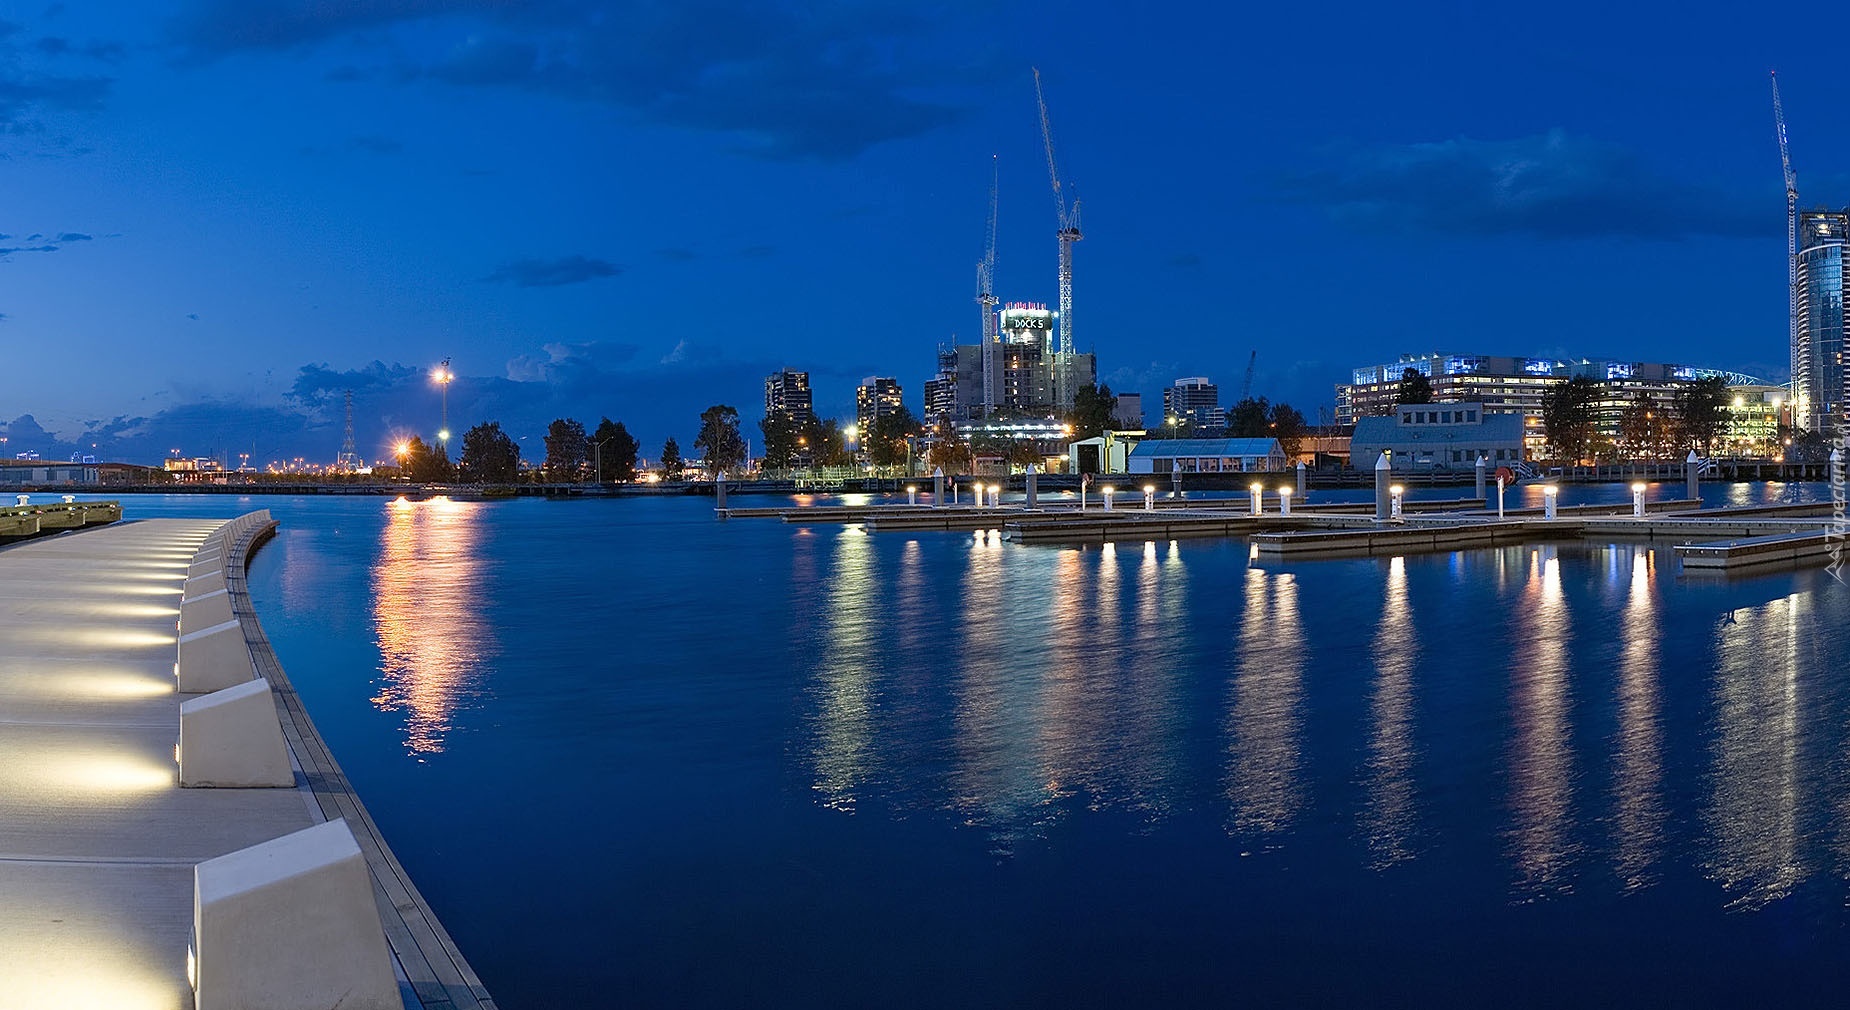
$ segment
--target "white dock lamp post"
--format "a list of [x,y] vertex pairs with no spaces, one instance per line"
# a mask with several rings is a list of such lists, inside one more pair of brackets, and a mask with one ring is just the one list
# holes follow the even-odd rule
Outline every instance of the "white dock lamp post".
[[916,485],[908,485],[906,489],[908,494],[908,501],[909,505],[916,506],[916,502],[918,489]]
[[1115,487],[1110,485],[1106,485],[1101,487],[1101,492],[1104,510],[1108,511],[1112,510]]
[[1285,516],[1290,515],[1291,500],[1293,493],[1293,488],[1288,485],[1280,486],[1279,492],[1280,506],[1280,515]]
[[1403,499],[1405,488],[1401,485],[1396,484],[1389,487],[1390,499],[1390,520],[1397,522],[1402,521],[1403,515]]
[[1644,496],[1647,485],[1642,482],[1636,482],[1631,485],[1633,500],[1633,518],[1643,519],[1645,515],[1644,504]]
[[1001,487],[993,484],[989,486],[990,504],[993,507],[999,507]]
[[1558,487],[1554,485],[1548,485],[1543,487],[1545,519],[1551,521],[1557,519],[1557,503]]
[[1152,484],[1143,485],[1144,505],[1145,512],[1153,511],[1154,505],[1155,486]]
[[1249,487],[1250,514],[1255,517],[1262,514],[1262,497],[1263,487],[1262,483],[1255,481]]

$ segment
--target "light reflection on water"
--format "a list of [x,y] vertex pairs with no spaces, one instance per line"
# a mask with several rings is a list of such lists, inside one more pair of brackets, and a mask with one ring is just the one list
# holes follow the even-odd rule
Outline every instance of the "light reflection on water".
[[496,652],[492,628],[485,615],[484,573],[478,544],[486,505],[457,502],[442,497],[420,502],[397,500],[389,510],[372,576],[374,625],[381,656],[379,688],[371,703],[381,711],[404,713],[406,751],[418,757],[442,752],[457,710],[480,704],[481,682]]
[[1246,571],[1244,605],[1238,630],[1240,649],[1226,724],[1230,759],[1227,775],[1230,832],[1270,834],[1287,830],[1303,804],[1300,764],[1301,683],[1304,648],[1298,617],[1296,576],[1251,568]]
[[1414,736],[1414,677],[1419,654],[1415,617],[1409,598],[1404,557],[1389,558],[1382,612],[1372,646],[1376,677],[1370,704],[1370,732],[1363,825],[1375,866],[1380,869],[1413,857],[1411,841],[1415,825],[1413,767],[1416,751]]
[[820,701],[815,786],[826,806],[851,813],[855,807],[856,792],[868,774],[875,693],[874,681],[878,647],[875,630],[882,611],[882,582],[875,578],[872,539],[861,528],[852,526],[840,530],[834,571],[823,607],[822,655],[818,666]]
[[1661,702],[1659,684],[1661,633],[1657,620],[1654,582],[1656,552],[1647,548],[1625,549],[1614,547],[1611,558],[1617,563],[1630,556],[1629,573],[1615,564],[1611,573],[1614,587],[1624,587],[1621,605],[1623,643],[1618,682],[1618,732],[1615,749],[1613,795],[1614,869],[1625,889],[1640,889],[1654,880],[1653,868],[1661,846],[1665,812],[1661,793],[1662,755]]
[[1507,754],[1512,822],[1510,842],[1517,896],[1531,896],[1570,887],[1569,872],[1579,846],[1572,832],[1573,758],[1570,721],[1572,676],[1567,651],[1573,628],[1561,585],[1560,560],[1554,547],[1546,546],[1532,551],[1532,565],[1519,601],[1525,618],[1514,626],[1518,637],[1510,669],[1513,736]]

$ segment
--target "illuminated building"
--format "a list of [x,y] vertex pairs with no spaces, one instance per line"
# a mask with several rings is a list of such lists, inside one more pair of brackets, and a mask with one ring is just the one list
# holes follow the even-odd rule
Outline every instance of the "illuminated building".
[[1071,407],[1075,393],[1082,386],[1096,382],[1096,360],[1092,354],[1057,352],[1059,314],[1041,303],[1011,302],[998,309],[998,337],[987,358],[982,343],[960,344],[948,353],[941,351],[936,390],[941,398],[948,389],[952,397],[951,418],[959,424],[984,419],[1052,419]]
[[863,380],[857,389],[857,422],[861,440],[865,440],[873,430],[874,422],[879,418],[899,411],[903,406],[903,397],[900,385],[895,378],[869,376]]
[[785,369],[771,374],[765,380],[765,417],[780,412],[786,413],[801,426],[813,422],[815,418],[808,372]]
[[1226,429],[1226,414],[1219,401],[1218,386],[1205,377],[1187,377],[1175,380],[1173,386],[1163,391],[1165,419],[1174,418],[1184,423],[1189,432],[1202,435],[1213,435]]
[[1845,242],[1850,233],[1850,211],[1801,211],[1797,230],[1796,299],[1797,316],[1792,349],[1792,403],[1794,423],[1807,430],[1835,435],[1844,425],[1846,412],[1845,383],[1846,363],[1844,341],[1848,308],[1845,296]]

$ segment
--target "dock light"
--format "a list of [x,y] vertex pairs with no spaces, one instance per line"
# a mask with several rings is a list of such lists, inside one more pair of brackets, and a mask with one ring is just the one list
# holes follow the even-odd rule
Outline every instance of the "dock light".
[[1143,485],[1143,489],[1145,511],[1153,511],[1155,487],[1154,485]]
[[1636,482],[1631,485],[1633,496],[1633,518],[1644,519],[1644,496],[1647,485],[1643,482]]
[[1101,492],[1103,500],[1103,509],[1108,512],[1112,509],[1115,487],[1110,485],[1101,486]]
[[909,497],[909,505],[916,505],[917,493],[917,489],[916,485],[908,485],[906,489]]
[[1391,507],[1390,518],[1394,521],[1401,521],[1403,516],[1403,499],[1405,488],[1401,485],[1390,485]]
[[1290,515],[1290,506],[1293,489],[1290,485],[1281,486],[1278,492],[1280,501],[1280,515]]
[[1551,521],[1557,519],[1557,502],[1558,486],[1548,485],[1543,487],[1545,519]]
[[1250,512],[1251,516],[1258,516],[1262,514],[1262,498],[1263,486],[1261,482],[1255,481],[1249,487]]

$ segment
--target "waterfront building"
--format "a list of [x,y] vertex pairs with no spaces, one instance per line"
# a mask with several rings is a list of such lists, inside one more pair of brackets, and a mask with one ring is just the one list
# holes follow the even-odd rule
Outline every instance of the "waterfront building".
[[1437,403],[1479,403],[1484,413],[1520,415],[1529,452],[1539,452],[1543,448],[1542,401],[1549,390],[1576,377],[1590,378],[1602,387],[1595,407],[1596,430],[1603,438],[1617,440],[1621,413],[1642,395],[1669,412],[1676,395],[1688,382],[1719,376],[1731,386],[1760,386],[1761,380],[1736,372],[1677,364],[1595,359],[1567,359],[1448,354],[1402,355],[1396,362],[1356,367],[1349,383],[1336,385],[1337,423],[1349,426],[1368,416],[1392,414],[1404,372],[1410,368],[1429,379]]
[[1845,298],[1845,242],[1850,233],[1850,210],[1838,211],[1801,211],[1797,229],[1798,247],[1796,269],[1796,322],[1791,353],[1793,423],[1806,430],[1835,435],[1844,427],[1846,411],[1845,377],[1846,365],[1844,338],[1850,314],[1850,301]]
[[1715,447],[1715,455],[1742,458],[1768,458],[1780,456],[1784,448],[1782,443],[1786,435],[1781,429],[1789,394],[1787,387],[1762,384],[1731,387],[1733,398],[1729,406],[1729,421],[1722,439]]
[[1390,452],[1390,467],[1397,471],[1472,471],[1481,455],[1493,466],[1514,464],[1525,459],[1524,418],[1514,413],[1489,413],[1481,402],[1440,402],[1398,406],[1390,413],[1358,419],[1350,445],[1350,461],[1356,469],[1373,470],[1382,452]]
[[1164,390],[1164,409],[1166,424],[1170,418],[1185,423],[1189,431],[1202,434],[1213,434],[1223,431],[1226,426],[1225,410],[1220,405],[1218,387],[1206,377],[1188,377],[1175,380],[1173,386]]
[[1122,429],[1137,430],[1144,428],[1142,399],[1140,393],[1117,393],[1113,419]]
[[1228,438],[1188,439],[1154,439],[1138,442],[1132,449],[1127,459],[1129,473],[1166,475],[1174,471],[1210,473],[1273,472],[1287,469],[1289,460],[1276,438]]
[[784,369],[767,376],[764,386],[764,410],[767,417],[779,412],[786,413],[801,426],[815,421],[809,372]]
[[949,394],[951,419],[959,424],[982,419],[1053,418],[1070,408],[1077,388],[1096,381],[1096,361],[1093,354],[1063,354],[1057,350],[1058,314],[1041,303],[1013,302],[998,309],[998,337],[986,348],[982,342],[956,345],[950,352],[940,351],[935,390],[939,399]]
[[940,345],[938,353],[938,370],[935,376],[924,384],[924,398],[922,419],[936,432],[957,418],[957,375],[958,355],[954,349],[948,349]]
[[100,465],[93,458],[82,462],[64,463],[54,461],[28,460],[0,460],[0,486],[21,487],[39,485],[97,484],[100,480]]
[[857,389],[857,422],[862,440],[866,439],[879,418],[899,411],[903,406],[903,394],[900,384],[895,378],[869,376],[863,380]]

